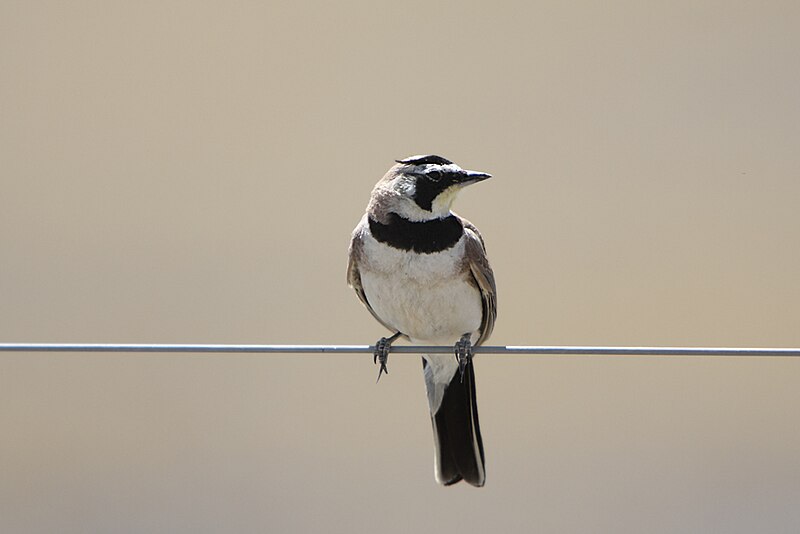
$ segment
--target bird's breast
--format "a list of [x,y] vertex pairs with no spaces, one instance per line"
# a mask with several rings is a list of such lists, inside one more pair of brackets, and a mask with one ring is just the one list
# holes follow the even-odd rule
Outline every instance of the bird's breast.
[[449,249],[438,253],[424,254],[395,249],[366,236],[364,247],[363,263],[360,267],[361,281],[368,301],[375,312],[388,324],[415,340],[436,343],[451,344],[465,333],[477,331],[480,327],[482,315],[482,303],[480,293],[471,280],[471,274],[463,267],[464,238]]

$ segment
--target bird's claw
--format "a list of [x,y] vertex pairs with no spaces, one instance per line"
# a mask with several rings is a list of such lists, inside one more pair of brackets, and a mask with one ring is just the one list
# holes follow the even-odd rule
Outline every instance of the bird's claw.
[[375,383],[379,381],[382,374],[388,374],[387,364],[388,360],[388,356],[391,345],[392,342],[399,337],[399,333],[388,338],[383,337],[375,343],[374,356],[373,361],[375,364],[380,363],[379,373]]
[[458,363],[461,380],[463,382],[465,371],[467,367],[470,363],[473,357],[473,351],[470,339],[470,334],[464,334],[461,338],[454,346],[454,352],[456,360]]

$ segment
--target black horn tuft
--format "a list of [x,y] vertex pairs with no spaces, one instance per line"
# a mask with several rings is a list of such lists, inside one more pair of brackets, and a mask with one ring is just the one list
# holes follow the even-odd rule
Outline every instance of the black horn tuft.
[[420,155],[416,156],[412,156],[401,160],[396,160],[397,163],[412,165],[423,165],[427,164],[448,165],[454,163],[451,161],[437,155]]

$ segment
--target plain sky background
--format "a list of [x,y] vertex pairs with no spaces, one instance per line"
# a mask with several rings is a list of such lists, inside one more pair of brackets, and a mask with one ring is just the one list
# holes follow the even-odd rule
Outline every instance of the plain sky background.
[[[454,207],[482,229],[498,281],[500,314],[491,344],[734,346],[799,347],[800,339],[800,9],[796,1],[558,2],[370,2],[4,1],[0,4],[0,342],[372,343],[384,333],[345,284],[346,247],[373,185],[397,157],[433,152],[495,177],[464,192]],[[477,357],[478,397],[487,458],[487,486],[440,488],[433,481],[432,439],[419,357],[396,355],[378,386],[370,356],[0,354],[0,531],[12,533],[416,532],[783,533],[800,532],[800,358]]]

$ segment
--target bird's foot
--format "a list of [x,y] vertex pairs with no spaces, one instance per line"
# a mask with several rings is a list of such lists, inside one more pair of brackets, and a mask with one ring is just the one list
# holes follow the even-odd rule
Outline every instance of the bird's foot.
[[454,352],[457,363],[458,362],[461,380],[463,382],[466,367],[470,364],[473,357],[473,348],[470,339],[471,335],[468,333],[463,335],[459,341],[454,344]]
[[379,374],[376,383],[379,381],[382,374],[388,374],[387,364],[389,351],[392,343],[401,335],[399,331],[390,338],[383,337],[376,342],[373,355],[374,355],[374,363],[380,363]]

